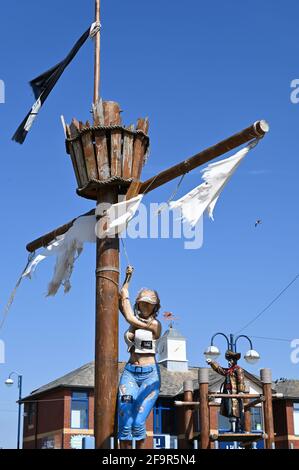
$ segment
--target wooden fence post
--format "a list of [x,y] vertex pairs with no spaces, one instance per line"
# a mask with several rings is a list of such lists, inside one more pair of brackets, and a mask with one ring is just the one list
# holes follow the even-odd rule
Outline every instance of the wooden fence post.
[[208,394],[209,372],[209,368],[199,368],[199,387],[200,413],[200,433],[201,449],[209,449],[210,435],[209,415]]
[[272,404],[272,377],[271,370],[267,368],[263,368],[265,369],[261,369],[260,374],[261,380],[263,384],[263,394],[265,398],[264,405],[263,410],[264,408],[264,420],[265,432],[267,435],[266,444],[266,448],[269,449],[273,448],[273,444],[275,444],[274,435],[273,407]]
[[[185,406],[184,409],[184,430],[185,434],[186,448],[190,448],[190,442],[193,438],[194,429],[193,414],[193,407],[192,405],[190,406]],[[193,393],[194,389],[192,380],[186,380],[188,381],[184,381],[183,388],[184,386],[184,401],[187,402],[192,402],[193,400]]]

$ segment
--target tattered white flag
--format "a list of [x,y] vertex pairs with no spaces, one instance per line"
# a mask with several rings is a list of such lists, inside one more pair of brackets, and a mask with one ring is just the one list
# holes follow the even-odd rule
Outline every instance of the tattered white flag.
[[142,194],[127,200],[111,205],[108,210],[105,210],[105,205],[99,204],[96,209],[96,215],[104,216],[97,222],[96,234],[99,238],[108,237],[113,237],[118,234],[125,230],[129,222],[134,216],[143,198],[143,194]]
[[22,277],[30,277],[35,270],[38,264],[47,257],[55,255],[57,257],[53,277],[48,287],[48,291],[47,295],[51,296],[56,294],[60,286],[63,285],[65,293],[69,291],[71,287],[70,280],[75,261],[82,251],[85,242],[96,242],[96,237],[95,233],[96,217],[94,216],[83,216],[76,219],[71,228],[64,234],[55,238],[43,251],[32,260],[23,274]]
[[82,252],[84,243],[89,242],[93,243],[96,242],[96,237],[110,237],[121,233],[126,227],[128,223],[134,216],[144,195],[140,195],[127,201],[124,201],[110,206],[103,217],[97,222],[97,215],[102,214],[101,209],[101,204],[99,204],[96,210],[96,215],[86,216],[82,216],[76,219],[71,228],[64,234],[57,237],[39,254],[32,259],[22,275],[22,278],[26,277],[30,278],[39,263],[50,256],[56,256],[56,262],[53,277],[48,287],[47,296],[54,296],[57,292],[60,286],[63,285],[65,294],[69,291],[71,287],[70,281],[75,261]]
[[213,221],[213,211],[221,192],[248,152],[257,144],[258,140],[255,140],[232,156],[228,158],[208,165],[206,169],[202,170],[204,183],[198,186],[181,198],[176,201],[170,202],[169,205],[170,209],[180,208],[182,220],[189,223],[191,226],[195,226],[198,221],[206,210],[209,216]]

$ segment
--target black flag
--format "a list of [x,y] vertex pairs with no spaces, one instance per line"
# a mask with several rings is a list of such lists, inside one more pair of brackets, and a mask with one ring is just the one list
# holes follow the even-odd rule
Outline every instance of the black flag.
[[36,101],[20,125],[12,138],[15,141],[21,144],[23,143],[39,111],[48,96],[65,69],[75,56],[90,34],[91,28],[88,28],[76,43],[65,59],[47,71],[30,81],[30,84],[33,90]]

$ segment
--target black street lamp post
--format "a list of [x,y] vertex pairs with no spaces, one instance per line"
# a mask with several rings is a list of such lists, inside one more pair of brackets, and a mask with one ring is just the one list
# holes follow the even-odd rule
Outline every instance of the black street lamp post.
[[11,372],[5,382],[6,386],[12,386],[14,383],[13,379],[10,377],[14,374],[17,376],[18,380],[19,397],[18,402],[18,421],[17,440],[17,449],[20,449],[20,445],[21,419],[21,409],[22,403],[21,405],[22,391],[22,375],[19,374],[15,372]]

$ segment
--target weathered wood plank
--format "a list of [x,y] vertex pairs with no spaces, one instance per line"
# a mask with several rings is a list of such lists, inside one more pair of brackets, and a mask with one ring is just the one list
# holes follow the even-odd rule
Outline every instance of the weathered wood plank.
[[[78,139],[70,143],[70,148],[72,147],[73,149],[76,162],[78,171],[80,178],[80,186],[84,186],[88,181],[87,173],[85,163],[83,152],[83,150],[80,139]],[[70,126],[71,137],[73,138],[79,135],[79,123],[74,117]]]
[[126,200],[128,200],[138,195],[140,191],[140,188],[142,183],[139,181],[132,181],[126,194]]
[[122,134],[121,130],[116,130],[118,131],[111,131],[111,176],[122,176],[122,157],[121,153],[122,141]]
[[[121,176],[121,130],[111,130],[110,134],[111,138],[110,147],[110,170],[111,176]],[[118,103],[111,101],[103,101],[104,111],[104,122],[105,126],[121,125],[120,108]]]
[[[133,151],[133,147],[134,137],[132,134],[124,132],[123,152],[122,169],[122,174],[123,178],[131,178],[132,174]],[[130,125],[128,129],[132,131],[134,130],[134,124]]]
[[[98,176],[99,180],[104,180],[110,178],[110,170],[108,150],[107,143],[107,139],[104,131],[95,130],[95,149],[97,166],[98,172]],[[95,126],[104,126],[104,112],[103,101],[101,98],[93,107],[94,122]]]
[[[78,187],[82,186],[81,185],[80,175],[78,170],[77,165],[76,159],[74,151],[73,146],[71,143],[67,142],[67,148],[70,155],[73,167],[75,174],[76,179]],[[66,133],[66,137],[69,138],[71,137],[71,133],[69,125],[66,124],[65,127]]]
[[[139,180],[140,178],[143,165],[143,160],[145,148],[143,140],[145,138],[141,135],[137,135],[134,140],[133,157],[132,173],[132,177]],[[149,125],[148,118],[139,118],[137,124],[137,129],[141,130],[147,134]]]
[[[84,155],[88,178],[91,179],[98,179],[98,174],[96,158],[94,150],[94,146],[93,144],[91,131],[87,133],[83,133],[81,137],[83,148]],[[90,127],[90,125],[88,121],[87,121],[85,125],[85,127]]]
[[96,103],[92,105],[92,109],[94,124],[95,126],[104,125],[104,118],[103,101],[101,97]]

